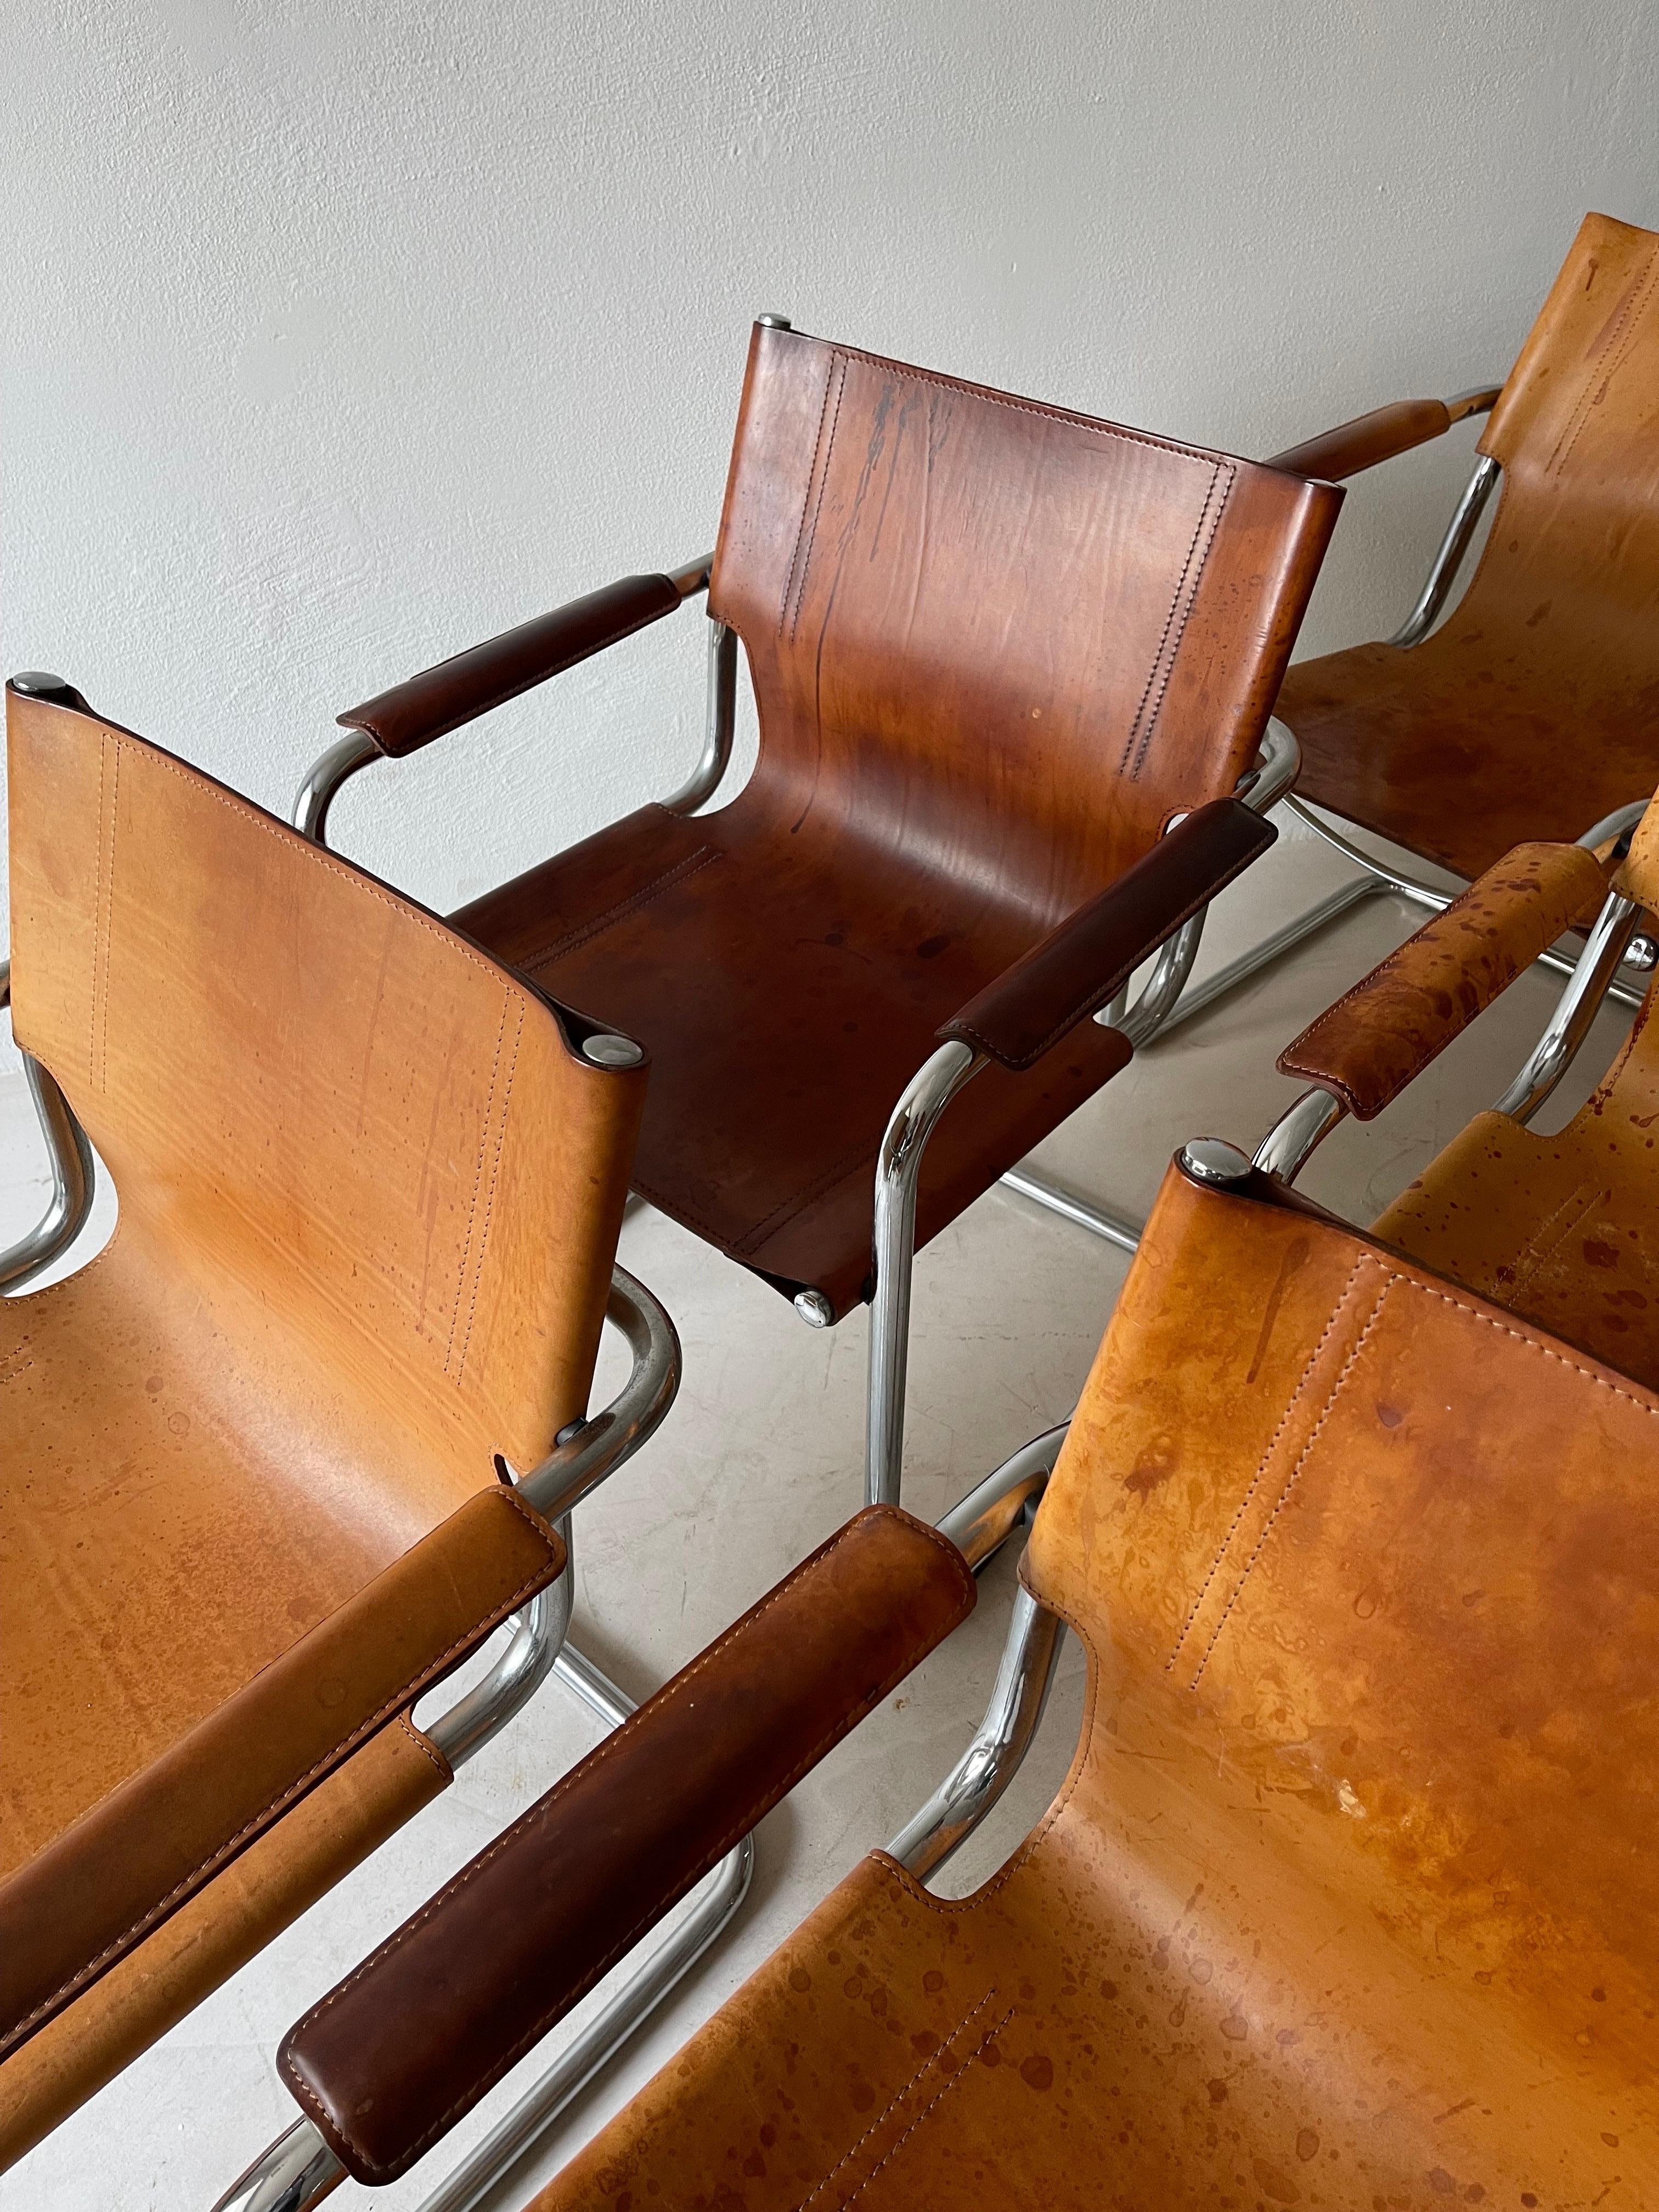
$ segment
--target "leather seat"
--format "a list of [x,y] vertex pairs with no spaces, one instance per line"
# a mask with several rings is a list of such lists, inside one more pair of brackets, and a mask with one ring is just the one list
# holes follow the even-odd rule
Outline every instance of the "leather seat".
[[867,1860],[538,2197],[534,2211],[784,2212],[1000,2205],[1435,2212],[1448,2205],[1640,2208],[1659,2195],[1650,2022],[1659,1998],[1659,1918],[1649,1876],[1656,1618],[1647,1566],[1659,1528],[1659,1400],[1613,1370],[1580,1357],[1256,1177],[1218,1191],[1171,1173],[1035,1524],[1024,1577],[1088,1647],[1090,1698],[1071,1778],[1043,1822],[991,1881],[961,1901],[932,1896],[881,1853]]
[[0,1304],[0,2157],[14,2160],[449,1782],[448,1761],[407,1719],[416,1697],[562,1571],[562,1541],[497,1476],[496,1455],[527,1470],[587,1404],[645,1072],[589,1065],[566,1018],[436,921],[170,756],[73,703],[9,696],[14,1024],[18,1042],[60,1083],[114,1180],[120,1218],[107,1249],[66,1280]]
[[1593,214],[1584,222],[1478,443],[1504,470],[1501,499],[1479,568],[1449,619],[1410,649],[1375,642],[1298,664],[1287,673],[1275,710],[1294,731],[1304,750],[1299,795],[1470,879],[1523,840],[1568,841],[1659,783],[1659,667],[1653,618],[1659,581],[1659,234]]

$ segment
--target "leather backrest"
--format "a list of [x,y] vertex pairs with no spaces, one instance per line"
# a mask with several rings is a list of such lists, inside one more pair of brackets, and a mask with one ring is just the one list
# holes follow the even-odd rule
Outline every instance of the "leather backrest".
[[710,610],[743,635],[756,687],[762,742],[755,783],[787,829],[889,841],[911,860],[975,879],[1047,921],[1069,911],[1146,850],[1170,815],[1230,793],[1258,744],[1341,496],[1335,489],[950,379],[792,331],[756,327],[710,590]]
[[1659,1397],[1348,1230],[1305,1212],[1198,1188],[1171,1170],[1112,1322],[1034,1529],[1027,1570],[1036,1594],[1079,1624],[1095,1651],[1098,1693],[1082,1759],[1107,1792],[1142,1713],[1156,1711],[1156,1738],[1248,1832],[1230,1848],[1295,1860],[1446,1974],[1511,1984],[1552,2035],[1626,2039],[1623,2059],[1644,2067],[1659,1956],[1659,1886],[1651,1880],[1652,1776],[1659,1768]]
[[59,1081],[114,1178],[123,1243],[140,1246],[155,1279],[204,1304],[220,1358],[275,1403],[251,1420],[337,1424],[347,1468],[354,1434],[406,1438],[411,1486],[426,1466],[451,1470],[433,1499],[434,1517],[451,1509],[458,1466],[489,1483],[497,1449],[520,1471],[545,1454],[559,1425],[585,1411],[642,1099],[646,1070],[600,1069],[578,1056],[549,1004],[428,915],[160,749],[88,714],[8,694],[14,1011],[17,1038]]
[[1587,216],[1483,432],[1480,447],[1504,465],[1504,493],[1477,574],[1441,635],[1453,650],[1466,635],[1493,651],[1492,628],[1513,638],[1512,653],[1546,711],[1577,698],[1625,690],[1644,723],[1653,720],[1653,616],[1659,587],[1659,234],[1594,214]]

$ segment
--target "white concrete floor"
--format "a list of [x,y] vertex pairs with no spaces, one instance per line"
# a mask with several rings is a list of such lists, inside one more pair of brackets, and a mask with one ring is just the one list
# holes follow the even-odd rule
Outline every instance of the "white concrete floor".
[[[637,1697],[684,1662],[860,1505],[866,1328],[861,1313],[830,1334],[805,1329],[776,1295],[653,1212],[637,1211],[624,1226],[622,1257],[667,1304],[684,1340],[684,1385],[659,1437],[580,1511],[575,1640]],[[137,2207],[207,2208],[264,2144],[296,2116],[272,2069],[275,2043],[293,2019],[598,1740],[598,1727],[554,1684],[439,1802],[0,2182],[3,2212],[137,2212]],[[915,1285],[906,1503],[935,1516],[1018,1444],[1069,1412],[1109,1315],[1127,1261],[1084,1232],[1000,1189],[987,1195],[920,1258]],[[488,2202],[498,2212],[521,2203],[862,1855],[893,1834],[951,1765],[982,1712],[1014,1589],[1014,1559],[1006,1554],[986,1574],[976,1614],[763,1824],[754,1886],[739,1920],[632,2046]],[[1135,1062],[1041,1150],[1050,1173],[1115,1206],[1144,1211],[1177,1143],[1206,1133],[1251,1146],[1297,1092],[1273,1067],[1288,1038],[1406,935],[1418,917],[1397,901],[1380,898]],[[1309,1167],[1303,1188],[1352,1218],[1369,1220],[1471,1114],[1496,1097],[1545,1022],[1559,983],[1535,969],[1376,1124],[1344,1126]],[[1211,922],[1206,961],[1227,957],[1343,879],[1350,865],[1303,835],[1290,835],[1224,898]],[[960,1893],[990,1872],[1036,1819],[1066,1766],[1081,1705],[1081,1664],[1070,1645],[1042,1735],[1015,1789],[941,1883]],[[41,1201],[34,1135],[14,1057],[0,1066],[0,1245],[22,1229]],[[409,2178],[376,2196],[387,2212],[416,2207],[569,2035],[568,2022]],[[1629,1018],[1610,1009],[1540,1126],[1557,1126],[1607,1065]],[[101,1243],[114,1211],[106,1189],[76,1260]],[[599,1378],[602,1398],[623,1364],[613,1351]],[[333,2201],[343,2208],[367,2197],[348,2183]]]

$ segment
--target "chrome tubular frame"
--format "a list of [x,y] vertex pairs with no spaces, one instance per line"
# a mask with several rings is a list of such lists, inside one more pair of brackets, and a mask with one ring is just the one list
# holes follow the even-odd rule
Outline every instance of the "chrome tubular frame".
[[[723,623],[713,623],[710,637],[707,734],[702,757],[691,779],[663,804],[671,811],[689,815],[712,797],[730,760],[735,718],[736,675],[736,637]],[[384,757],[376,742],[364,732],[349,731],[332,742],[307,769],[296,794],[290,817],[293,827],[313,842],[326,848],[329,810],[342,785],[362,769]],[[714,556],[711,552],[665,573],[684,601],[708,589]]]
[[1566,1073],[1607,994],[1642,913],[1640,906],[1615,892],[1606,900],[1553,1014],[1535,1047],[1495,1103],[1493,1109],[1525,1124],[1532,1119]]
[[1069,1418],[1023,1446],[940,1519],[938,1530],[963,1553],[970,1568],[978,1572],[1037,1504],[1054,1465],[1069,1428]]
[[871,1299],[866,1439],[866,1496],[871,1504],[899,1503],[902,1461],[910,1296],[914,1263],[916,1192],[921,1163],[928,1138],[945,1107],[985,1063],[967,1044],[951,1038],[933,1053],[906,1088],[886,1127],[876,1165],[874,1222],[874,1283]]
[[1290,1185],[1316,1147],[1345,1116],[1346,1109],[1340,1100],[1322,1088],[1313,1088],[1301,1095],[1261,1141],[1250,1164]]
[[734,738],[738,667],[738,633],[710,616],[705,741],[702,755],[691,778],[674,793],[659,802],[666,811],[684,816],[694,814],[714,795],[729,766]]
[[1501,476],[1501,465],[1491,456],[1477,455],[1471,474],[1457,503],[1417,600],[1405,623],[1386,642],[1399,647],[1414,647],[1428,635],[1444,607],[1487,502]]
[[[52,1191],[46,1212],[32,1231],[0,1254],[0,1295],[20,1294],[66,1250],[84,1225],[92,1204],[95,1183],[95,1164],[90,1143],[60,1087],[48,1069],[19,1047],[20,1060],[52,1170]],[[10,963],[0,961],[0,1007],[10,1005]]]
[[[1132,1002],[1127,988],[1093,1018],[1117,1030],[1139,1050],[1220,994],[1212,982],[1190,994],[1187,988],[1207,915],[1206,907],[1181,928],[1161,949],[1149,979]],[[1021,1163],[1000,1178],[1004,1186],[1092,1233],[1131,1255],[1138,1248],[1144,1223],[1084,1197]],[[1300,750],[1292,732],[1282,723],[1271,718],[1255,761],[1239,781],[1234,795],[1260,814],[1288,796],[1300,767]],[[1245,960],[1264,964],[1284,946],[1273,940]],[[1255,969],[1237,962],[1223,974],[1238,981]]]

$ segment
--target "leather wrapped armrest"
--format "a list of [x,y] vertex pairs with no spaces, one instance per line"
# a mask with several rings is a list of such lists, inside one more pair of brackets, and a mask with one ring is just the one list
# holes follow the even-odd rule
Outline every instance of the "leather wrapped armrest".
[[629,576],[453,657],[337,716],[341,726],[364,732],[388,757],[406,755],[673,611],[682,604],[682,592],[665,574]]
[[1402,401],[1378,408],[1273,457],[1266,465],[1291,473],[1331,482],[1340,481],[1444,434],[1456,417],[1444,403],[1437,399]]
[[1077,909],[935,1032],[940,1039],[957,1038],[1012,1070],[1028,1069],[1079,1020],[1109,1001],[1136,969],[1275,841],[1276,830],[1241,802],[1227,798],[1202,805],[1180,822],[1106,890]]
[[1565,931],[1589,918],[1607,892],[1607,873],[1592,853],[1577,845],[1530,843],[1518,846],[1306,1029],[1279,1057],[1278,1067],[1331,1092],[1360,1121],[1375,1117]]
[[281,2075],[351,2175],[368,2184],[386,2183],[408,2169],[973,1607],[976,1588],[961,1553],[936,1531],[893,1506],[862,1511],[526,1813],[288,2033],[277,2054]]

